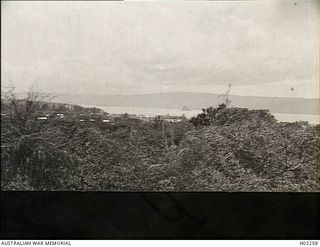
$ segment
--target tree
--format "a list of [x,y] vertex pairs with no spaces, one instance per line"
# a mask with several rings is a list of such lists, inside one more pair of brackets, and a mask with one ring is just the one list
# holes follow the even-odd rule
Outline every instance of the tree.
[[230,106],[231,102],[229,95],[231,88],[231,83],[230,83],[225,93],[225,94],[219,96],[222,100],[222,102],[217,106],[219,107],[215,108],[211,106],[207,108],[203,108],[201,113],[196,116],[191,118],[190,123],[194,124],[196,127],[201,126],[208,126],[215,122],[216,117],[217,113],[223,110],[228,108]]
[[219,109],[224,109],[229,107],[231,103],[230,97],[229,92],[230,94],[232,84],[230,83],[229,82],[226,92],[222,95],[217,96],[222,99],[222,102],[219,104],[218,109],[221,108]]
[[49,99],[48,95],[33,91],[29,91],[26,97],[22,99],[17,99],[13,86],[4,94],[5,100],[9,110],[9,119],[2,119],[1,142],[1,151],[2,185],[11,189],[24,189],[26,181],[31,188],[39,190],[56,188],[61,186],[62,179],[57,179],[67,174],[63,171],[70,168],[70,165],[75,161],[73,156],[65,152],[57,145],[50,141],[58,134],[58,130],[47,124],[39,121],[38,117],[43,113],[43,107]]

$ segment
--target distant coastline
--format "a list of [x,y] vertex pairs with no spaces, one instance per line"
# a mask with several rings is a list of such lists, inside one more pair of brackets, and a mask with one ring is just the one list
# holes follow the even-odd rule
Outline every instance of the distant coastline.
[[[165,115],[169,114],[171,116],[180,116],[185,115],[188,119],[202,112],[202,109],[193,109],[189,111],[184,111],[179,108],[163,108],[141,107],[114,106],[92,105],[81,104],[82,107],[94,107],[99,108],[109,113],[114,114],[121,114],[126,113],[130,114],[145,115],[146,117],[150,116],[153,117],[157,115]],[[287,122],[303,121],[307,121],[311,124],[320,124],[320,115],[310,114],[306,114],[284,113],[277,113],[271,112],[275,117],[278,121]]]
[[[191,110],[200,110],[204,107],[211,106],[215,107],[220,103],[219,94],[201,93],[194,93],[177,92],[173,93],[159,93],[151,94],[129,95],[113,95],[87,94],[55,93],[51,95],[58,95],[53,100],[60,103],[65,103],[89,105],[103,106],[126,107],[162,108],[171,109],[182,109],[184,106]],[[249,96],[230,95],[231,102],[231,106],[252,109],[267,109],[274,113],[291,114],[298,114],[319,115],[320,99],[316,98],[309,99],[305,98],[269,97]]]

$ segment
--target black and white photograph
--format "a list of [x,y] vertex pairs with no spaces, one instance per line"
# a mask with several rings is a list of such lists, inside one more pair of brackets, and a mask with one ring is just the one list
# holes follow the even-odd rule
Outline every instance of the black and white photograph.
[[188,192],[319,192],[320,185],[319,162],[320,149],[319,82],[319,20],[320,2],[315,0],[283,1],[1,1],[1,190],[8,191]]

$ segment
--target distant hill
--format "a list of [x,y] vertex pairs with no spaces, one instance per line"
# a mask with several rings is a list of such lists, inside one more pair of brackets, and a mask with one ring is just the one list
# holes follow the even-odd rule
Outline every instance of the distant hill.
[[[220,101],[218,94],[184,92],[174,92],[172,93],[160,93],[136,95],[109,95],[87,94],[78,95],[76,94],[53,94],[58,96],[54,100],[55,102],[66,103],[91,105],[120,106],[142,107],[163,108],[179,108],[186,107],[192,109],[199,109],[211,106],[217,106]],[[245,107],[251,109],[268,109],[274,113],[308,114],[316,115],[319,114],[319,99],[292,98],[280,97],[269,97],[247,96],[243,96],[231,95],[230,97],[232,106],[239,107]]]

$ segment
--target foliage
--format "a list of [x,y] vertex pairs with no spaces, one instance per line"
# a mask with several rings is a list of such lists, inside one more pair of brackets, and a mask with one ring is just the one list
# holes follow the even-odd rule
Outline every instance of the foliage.
[[9,92],[8,106],[10,112],[9,119],[1,119],[1,183],[2,187],[6,187],[18,190],[25,189],[27,181],[27,188],[31,188],[37,190],[50,190],[56,188],[63,188],[63,178],[66,176],[68,168],[75,160],[73,156],[60,149],[56,143],[51,142],[53,136],[61,134],[58,130],[45,125],[38,120],[41,111],[46,102],[47,96],[32,92],[29,92],[27,97],[23,100],[17,100],[13,92]]
[[249,191],[317,191],[319,184],[319,143],[318,134],[314,126],[297,124],[277,123],[268,119],[253,119],[241,114],[243,118],[233,122],[230,116],[229,122],[212,126],[189,132],[182,145],[177,157],[177,163],[181,169],[180,173],[183,178],[188,173],[188,178],[180,184],[179,190]]
[[[1,118],[1,185],[3,190],[93,190],[116,191],[315,191],[319,190],[319,126],[310,125],[306,122],[278,123],[268,111],[229,107],[222,102],[218,108],[209,107],[190,122],[185,121],[172,123],[159,118],[152,123],[130,118],[128,114],[121,117],[112,124],[107,124],[100,122],[79,122],[76,118],[54,119],[42,122],[37,119],[42,113],[44,108],[51,104],[46,98],[34,93],[23,100],[17,100],[12,93],[8,98],[5,110],[10,113],[7,118]],[[77,111],[91,113],[91,111],[75,107],[72,111],[76,114]],[[96,114],[100,111],[92,109]]]

